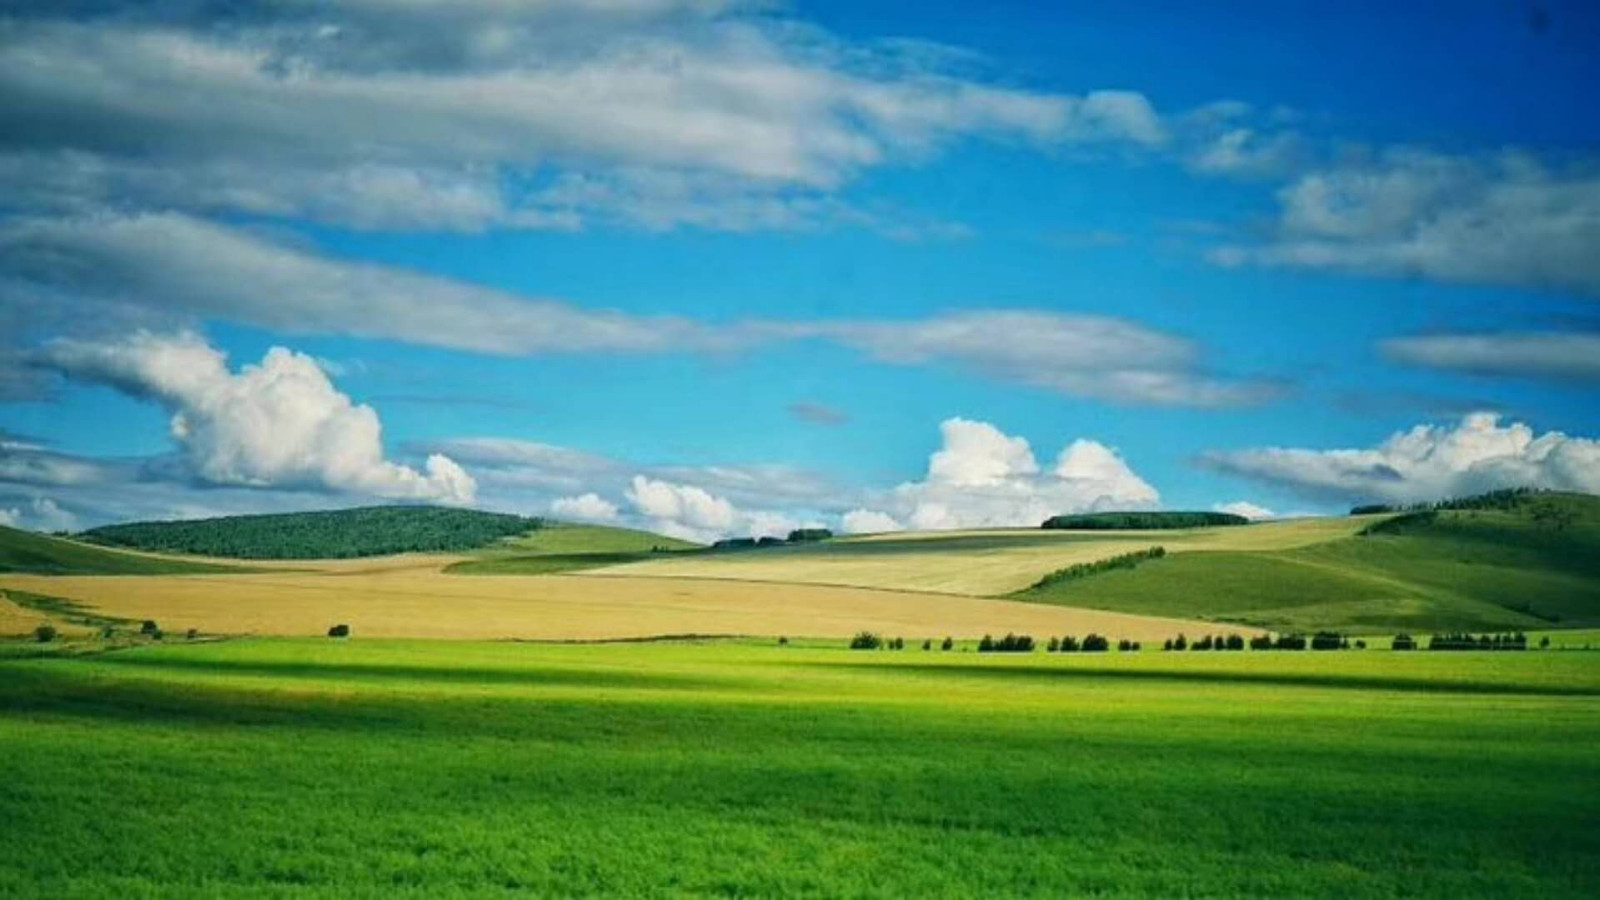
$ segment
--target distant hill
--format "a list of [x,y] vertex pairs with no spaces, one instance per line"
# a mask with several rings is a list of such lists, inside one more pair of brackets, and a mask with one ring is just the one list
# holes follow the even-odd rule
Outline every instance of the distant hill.
[[1062,515],[1052,516],[1040,526],[1045,529],[1068,530],[1165,530],[1250,524],[1244,516],[1228,513],[1191,511],[1128,511]]
[[1288,550],[1175,552],[1137,566],[1018,592],[1018,599],[1129,612],[1214,619],[1279,629],[1341,628],[1354,630],[1541,629],[1600,625],[1600,496],[1540,492],[1484,508],[1437,508],[1378,520],[1356,535]]
[[648,559],[660,554],[702,549],[700,545],[650,532],[608,526],[549,523],[545,527],[524,536],[505,541],[479,553],[478,558],[453,564],[446,571],[458,574],[548,574],[594,568]]
[[533,531],[544,525],[540,519],[463,509],[428,506],[380,506],[300,513],[235,516],[195,520],[131,523],[94,528],[80,535],[85,540],[106,545],[144,550],[244,559],[330,559],[375,556],[412,552],[459,552],[487,546],[503,539]]
[[52,575],[146,575],[238,571],[229,567],[178,560],[169,560],[89,546],[77,542],[0,526],[0,571]]

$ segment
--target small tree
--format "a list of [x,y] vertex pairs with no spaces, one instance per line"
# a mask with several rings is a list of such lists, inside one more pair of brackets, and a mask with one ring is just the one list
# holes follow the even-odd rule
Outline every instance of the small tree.
[[787,636],[780,636],[778,639],[778,646],[787,646],[789,642]]
[[144,620],[141,626],[140,633],[147,636],[154,636],[160,632],[158,624],[153,620]]
[[849,645],[850,649],[863,650],[876,650],[882,646],[882,639],[874,633],[867,631],[860,631],[853,637]]
[[1408,634],[1403,633],[1395,636],[1392,641],[1391,645],[1391,649],[1399,651],[1408,651],[1417,649],[1417,644],[1414,638]]
[[337,624],[328,630],[328,637],[333,638],[347,638],[350,634],[350,627],[346,624]]
[[189,628],[186,633],[186,640],[193,641],[198,638],[199,634],[198,630],[194,628]]
[[1110,645],[1109,640],[1105,637],[1101,635],[1092,633],[1083,638],[1082,647],[1083,652],[1104,652],[1108,650]]
[[940,648],[944,651],[951,651],[954,647],[954,642],[952,637],[947,636],[943,641]]
[[1245,640],[1241,635],[1235,634],[1230,634],[1226,640],[1227,649],[1236,651],[1245,649]]
[[36,641],[40,643],[49,643],[54,641],[58,635],[57,629],[50,623],[46,622],[38,625],[34,630],[33,634]]
[[1165,640],[1163,646],[1163,650],[1170,651],[1174,649],[1174,644],[1173,640],[1169,638]]
[[1060,648],[1060,652],[1078,652],[1081,648],[1080,644],[1077,638],[1073,636],[1066,636],[1061,639]]
[[1546,635],[1541,638],[1538,646],[1542,649],[1548,649],[1550,645],[1550,637]]
[[993,651],[995,644],[994,640],[991,635],[985,634],[980,641],[978,648],[979,652],[989,652]]
[[1249,642],[1250,649],[1255,650],[1269,650],[1273,649],[1273,641],[1271,636],[1266,634],[1260,634],[1252,637]]
[[1057,637],[1051,636],[1047,642],[1046,651],[1052,653],[1058,652],[1060,647],[1060,641]]
[[1178,651],[1184,651],[1187,647],[1187,640],[1184,634],[1180,633],[1174,640],[1172,643],[1172,649]]
[[922,650],[926,651],[930,651],[932,647],[932,643],[931,639],[925,639],[922,645]]

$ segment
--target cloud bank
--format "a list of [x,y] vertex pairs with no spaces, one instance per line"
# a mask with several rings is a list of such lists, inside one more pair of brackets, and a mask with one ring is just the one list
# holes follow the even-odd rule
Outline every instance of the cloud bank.
[[1322,450],[1277,447],[1207,453],[1200,462],[1214,469],[1289,488],[1319,499],[1349,502],[1376,501],[1410,503],[1523,486],[1600,494],[1600,442],[1551,431],[1540,434],[1519,421],[1501,425],[1497,413],[1472,413],[1453,426],[1420,425],[1394,434],[1374,448]]

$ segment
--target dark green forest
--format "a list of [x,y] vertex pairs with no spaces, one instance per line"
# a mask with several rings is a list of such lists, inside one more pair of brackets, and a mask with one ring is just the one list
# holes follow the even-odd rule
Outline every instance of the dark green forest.
[[1249,520],[1236,514],[1198,511],[1151,512],[1107,512],[1052,516],[1041,525],[1045,529],[1080,530],[1160,530],[1249,524]]
[[131,523],[94,528],[80,535],[82,539],[109,546],[242,559],[318,559],[364,557],[407,552],[448,552],[475,549],[543,526],[542,520],[514,515],[430,506],[397,506],[393,505],[301,513],[235,516],[197,520]]

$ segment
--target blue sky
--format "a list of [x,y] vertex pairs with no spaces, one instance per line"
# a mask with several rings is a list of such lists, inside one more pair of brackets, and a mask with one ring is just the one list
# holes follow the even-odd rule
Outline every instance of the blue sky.
[[1031,524],[1045,512],[1153,506],[1299,514],[1517,485],[1600,491],[1600,220],[1599,11],[1583,3],[1315,4],[989,4],[745,4],[685,0],[306,4],[261,0],[220,18],[209,4],[18,4],[0,41],[0,523],[67,529],[105,521],[420,500],[641,525],[700,539],[817,524],[843,529]]

